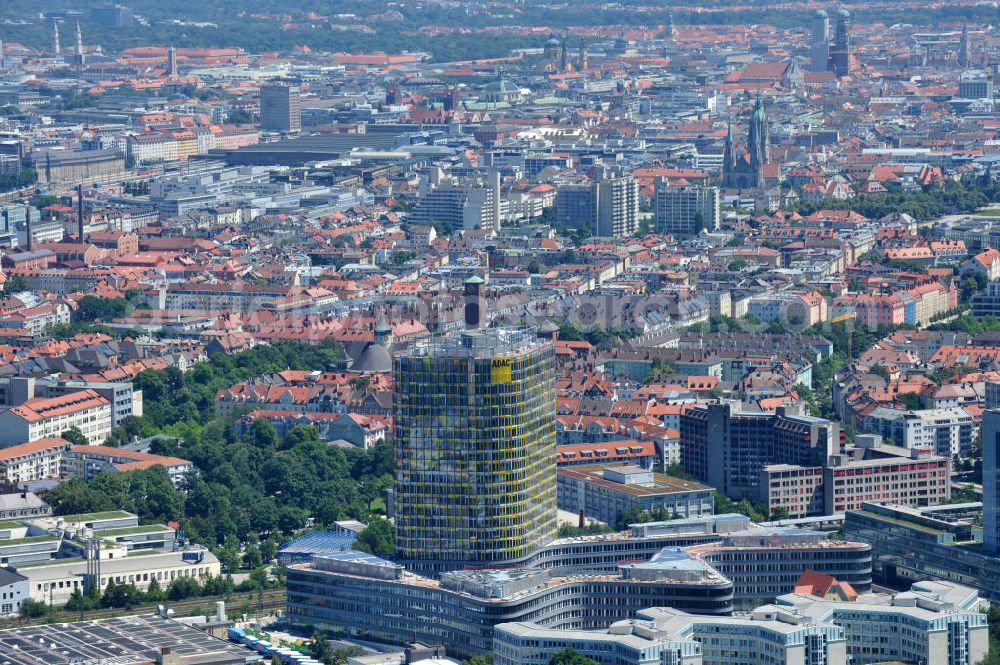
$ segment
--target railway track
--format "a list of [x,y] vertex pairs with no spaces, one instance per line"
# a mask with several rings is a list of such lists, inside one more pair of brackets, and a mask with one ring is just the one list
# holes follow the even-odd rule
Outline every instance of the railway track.
[[0,621],[0,629],[5,629],[50,623],[64,623],[109,618],[118,616],[155,613],[160,605],[173,610],[176,616],[189,616],[196,608],[209,615],[213,615],[216,601],[226,601],[227,612],[242,611],[245,607],[252,613],[272,612],[286,607],[286,595],[283,589],[264,591],[261,595],[256,592],[230,594],[228,598],[221,596],[200,597],[156,604],[143,604],[130,609],[122,608],[102,608],[85,610],[82,614],[78,611],[58,609],[42,617],[10,619]]

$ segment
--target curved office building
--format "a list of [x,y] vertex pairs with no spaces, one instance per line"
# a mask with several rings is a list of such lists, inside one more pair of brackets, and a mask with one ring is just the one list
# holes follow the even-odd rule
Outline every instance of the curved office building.
[[450,652],[467,655],[492,651],[493,628],[498,623],[530,621],[558,629],[599,629],[651,606],[677,607],[693,613],[726,616],[732,611],[733,584],[709,566],[679,550],[668,550],[648,563],[625,566],[618,575],[588,573],[555,575],[544,569],[457,571],[444,573],[436,580],[409,573],[402,566],[360,552],[346,552],[314,558],[312,563],[289,566],[287,574],[288,612],[292,622],[391,643],[404,643],[415,640],[431,644],[444,644]]
[[494,625],[506,622],[530,622],[552,629],[583,630],[603,628],[648,607],[669,607],[700,615],[728,616],[735,610],[756,607],[792,590],[795,581],[805,570],[816,570],[850,583],[860,594],[871,590],[871,549],[867,544],[828,540],[823,533],[790,529],[757,527],[741,516],[728,515],[632,526],[630,532],[557,540],[533,554],[526,567],[445,572],[437,580],[414,574],[402,565],[357,552],[339,552],[288,568],[288,614],[291,622],[392,643],[417,641],[445,645],[451,652],[466,655],[491,651]]

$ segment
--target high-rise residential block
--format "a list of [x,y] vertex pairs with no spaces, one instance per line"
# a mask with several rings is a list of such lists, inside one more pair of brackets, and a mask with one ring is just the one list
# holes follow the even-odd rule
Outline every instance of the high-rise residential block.
[[596,237],[621,237],[631,235],[637,231],[639,223],[639,184],[633,177],[610,177],[600,179],[586,184],[561,186],[556,197],[555,205],[557,218],[561,224],[587,229]]
[[260,90],[260,116],[261,128],[266,131],[291,132],[299,131],[301,127],[301,107],[300,90],[298,86],[274,83],[262,86]]
[[714,230],[718,228],[720,220],[720,195],[718,187],[689,185],[670,185],[668,181],[662,178],[656,178],[654,206],[656,228],[661,231],[673,234],[698,234],[702,230]]

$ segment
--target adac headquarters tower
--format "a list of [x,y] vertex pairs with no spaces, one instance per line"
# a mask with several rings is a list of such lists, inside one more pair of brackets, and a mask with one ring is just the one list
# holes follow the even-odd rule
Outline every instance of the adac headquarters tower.
[[468,567],[493,567],[516,563],[557,537],[556,509],[554,348],[550,340],[538,340],[530,330],[479,329],[478,280],[467,282],[466,331],[413,345],[394,359],[395,400],[394,409],[396,486],[395,503],[398,561],[414,571],[431,574]]

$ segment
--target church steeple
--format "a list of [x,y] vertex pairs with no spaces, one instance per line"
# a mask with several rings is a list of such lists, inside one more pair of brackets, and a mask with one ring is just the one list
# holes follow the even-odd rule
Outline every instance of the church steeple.
[[374,342],[384,347],[387,347],[391,345],[393,341],[393,336],[392,329],[390,325],[383,314],[380,313],[376,322],[374,330]]
[[744,190],[764,187],[766,183],[764,165],[770,162],[769,127],[762,97],[757,95],[749,123],[745,146],[746,154],[736,149],[731,122],[728,126],[723,157],[723,187]]
[[725,179],[732,173],[735,166],[735,147],[731,119],[727,125],[727,135],[725,141],[723,160],[723,173]]
[[755,103],[754,110],[751,120],[747,147],[750,154],[751,161],[760,164],[768,163],[770,157],[769,144],[769,134],[768,123],[762,99],[758,92]]

